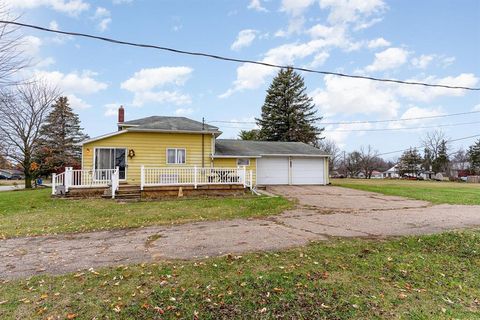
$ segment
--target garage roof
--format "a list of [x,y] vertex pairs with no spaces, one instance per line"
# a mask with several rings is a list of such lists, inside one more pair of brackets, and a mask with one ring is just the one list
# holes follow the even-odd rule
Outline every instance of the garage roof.
[[326,153],[317,148],[301,142],[289,142],[267,141],[238,140],[232,139],[217,139],[215,143],[215,155],[220,157],[225,156],[250,156],[255,157],[269,155],[296,155],[319,156],[330,156]]

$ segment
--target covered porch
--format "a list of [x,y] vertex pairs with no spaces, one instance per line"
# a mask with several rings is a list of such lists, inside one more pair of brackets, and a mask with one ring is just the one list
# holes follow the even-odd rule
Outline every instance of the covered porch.
[[140,184],[130,184],[125,181],[124,171],[118,166],[114,169],[93,169],[89,170],[66,167],[64,172],[59,174],[52,174],[52,196],[67,196],[74,193],[92,194],[96,191],[103,193],[102,196],[114,199],[126,194],[131,195],[136,195],[140,198],[149,192],[159,194],[164,191],[171,195],[174,191],[179,194],[184,190],[203,190],[203,194],[208,195],[209,191],[251,189],[253,188],[253,171],[248,169],[244,166],[219,168],[215,167],[204,168],[195,166],[191,167],[150,167],[142,165],[140,169]]

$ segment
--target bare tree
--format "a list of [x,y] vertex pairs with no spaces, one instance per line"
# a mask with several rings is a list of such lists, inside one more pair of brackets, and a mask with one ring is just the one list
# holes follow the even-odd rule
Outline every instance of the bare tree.
[[443,131],[439,130],[434,130],[436,131],[428,132],[422,139],[422,144],[424,148],[429,150],[433,159],[436,159],[439,155],[439,153],[442,147],[442,143],[445,141],[449,141],[446,135]]
[[344,166],[348,177],[351,177],[355,178],[362,171],[361,158],[361,153],[357,151],[352,151],[354,152],[349,153],[345,160]]
[[[22,48],[24,44],[22,37],[17,31],[18,28],[8,24],[0,24],[0,88],[14,84],[17,84],[18,79],[14,79],[15,74],[29,64],[29,59],[25,58]],[[0,19],[10,21],[16,21],[19,17],[13,17],[4,3],[0,0]]]
[[40,129],[50,111],[52,103],[57,99],[59,95],[56,89],[48,85],[42,81],[36,81],[25,84],[19,85],[12,89],[4,90],[0,95],[0,140],[4,141],[7,149],[6,154],[7,158],[20,165],[24,171],[25,177],[25,188],[32,188],[31,182],[33,177],[33,158],[39,143],[40,137]]
[[338,168],[340,163],[341,157],[341,151],[340,149],[335,142],[335,141],[329,139],[326,139],[319,141],[319,149],[329,154],[330,155],[329,162],[329,171],[332,172]]
[[376,155],[378,155],[378,151],[373,150],[373,148],[369,145],[365,148],[362,146],[360,149],[360,165],[365,176],[365,178],[370,179],[372,175],[372,172],[379,166],[382,159],[381,159]]

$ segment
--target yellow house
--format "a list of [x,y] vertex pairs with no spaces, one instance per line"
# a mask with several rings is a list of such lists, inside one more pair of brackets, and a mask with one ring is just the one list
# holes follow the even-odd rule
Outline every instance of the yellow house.
[[110,187],[114,195],[120,184],[125,185],[139,186],[142,191],[145,187],[176,186],[228,185],[239,185],[252,189],[257,185],[292,184],[296,185],[313,184],[328,184],[328,155],[316,148],[299,142],[250,141],[218,138],[222,133],[217,127],[183,117],[154,116],[124,122],[124,109],[120,106],[118,120],[118,131],[110,133],[87,140],[82,143],[82,170],[76,170],[67,167],[66,172],[55,177],[51,193],[56,191],[55,187],[62,186],[66,189],[78,187]]

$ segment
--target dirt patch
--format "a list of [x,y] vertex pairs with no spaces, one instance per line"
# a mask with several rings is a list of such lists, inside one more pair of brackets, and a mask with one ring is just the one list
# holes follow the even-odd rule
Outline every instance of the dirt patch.
[[280,215],[261,219],[241,219],[226,221],[202,222],[166,227],[153,227],[53,236],[28,237],[0,240],[0,278],[15,278],[39,274],[57,274],[92,268],[153,261],[161,259],[194,259],[252,251],[277,250],[305,244],[312,240],[326,240],[332,237],[354,237],[381,238],[392,236],[433,233],[448,230],[480,226],[480,206],[435,205],[425,202],[330,186],[291,186],[268,188],[270,192],[298,199],[297,207]]

